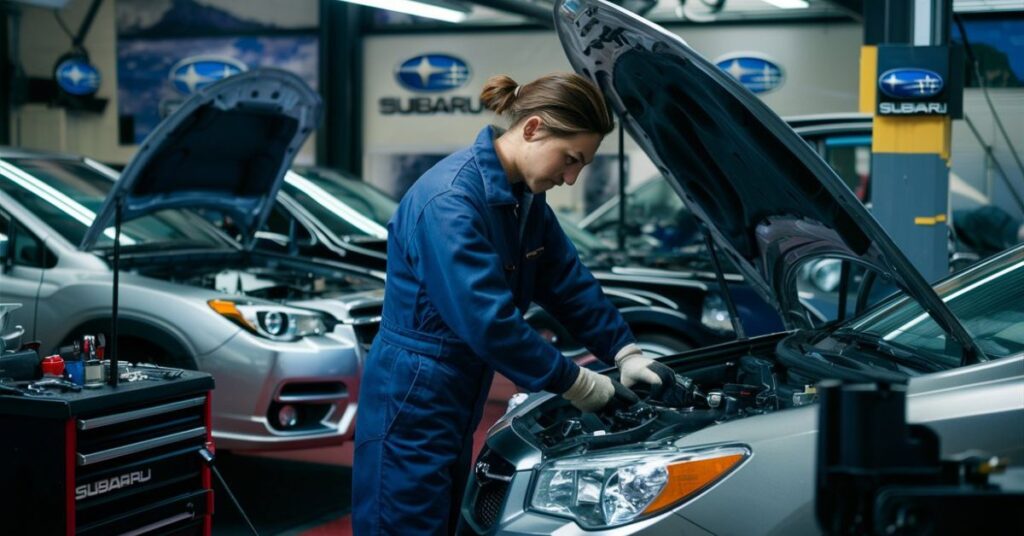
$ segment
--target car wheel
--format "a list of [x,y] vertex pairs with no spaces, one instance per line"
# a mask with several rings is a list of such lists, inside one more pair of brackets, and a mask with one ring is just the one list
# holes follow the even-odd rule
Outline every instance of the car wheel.
[[637,343],[645,353],[654,357],[677,354],[687,350],[692,349],[692,345],[676,337],[662,333],[642,333],[637,336]]
[[146,340],[133,337],[119,338],[119,344],[118,354],[133,362],[150,363],[162,366],[189,369],[195,369],[194,361],[187,356],[175,355],[158,345]]

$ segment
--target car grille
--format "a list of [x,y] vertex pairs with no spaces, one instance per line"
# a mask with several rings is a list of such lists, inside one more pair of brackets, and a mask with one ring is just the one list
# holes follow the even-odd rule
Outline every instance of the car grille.
[[515,471],[513,465],[485,447],[474,466],[474,477],[471,484],[473,486],[471,502],[472,506],[472,523],[477,532],[485,532],[492,528],[499,520],[509,490],[511,478]]
[[493,481],[482,485],[478,491],[476,503],[474,505],[474,516],[476,521],[482,528],[487,529],[491,528],[498,520],[503,504],[507,494],[509,485],[507,482]]

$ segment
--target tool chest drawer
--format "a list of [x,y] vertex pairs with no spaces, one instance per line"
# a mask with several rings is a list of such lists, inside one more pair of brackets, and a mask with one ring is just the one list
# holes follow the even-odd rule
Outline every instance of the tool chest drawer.
[[0,464],[0,495],[0,519],[4,519],[11,534],[128,534],[132,535],[209,534],[214,504],[210,471],[199,454],[201,449],[213,450],[210,421],[212,379],[206,374],[188,371],[177,381],[145,384],[130,384],[40,398],[0,396],[0,429],[14,431],[0,436],[0,456],[11,463]]

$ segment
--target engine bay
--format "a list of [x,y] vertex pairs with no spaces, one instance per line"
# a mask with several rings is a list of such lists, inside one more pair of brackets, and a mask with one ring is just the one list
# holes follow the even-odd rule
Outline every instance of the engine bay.
[[676,375],[674,384],[653,390],[638,385],[634,390],[641,400],[631,403],[610,404],[603,412],[583,414],[559,398],[516,420],[514,424],[521,432],[533,438],[546,456],[580,454],[600,449],[643,442],[655,442],[688,434],[714,424],[772,412],[815,402],[814,380],[787,369],[775,361],[751,355],[745,355],[737,359]]
[[251,254],[227,258],[215,263],[208,260],[201,263],[153,263],[138,267],[138,271],[144,275],[176,283],[215,290],[226,294],[247,296],[274,301],[293,301],[320,298],[334,298],[357,292],[380,289],[384,283],[369,276],[316,263],[294,261],[261,254]]

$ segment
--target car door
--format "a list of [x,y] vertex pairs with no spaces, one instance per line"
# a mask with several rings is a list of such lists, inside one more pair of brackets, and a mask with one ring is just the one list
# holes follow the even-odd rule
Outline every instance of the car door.
[[45,247],[44,243],[6,211],[0,208],[0,303],[19,303],[23,306],[11,313],[11,325],[21,325],[26,329],[25,338],[31,340],[36,338],[36,329],[34,322],[39,289],[45,270],[56,263],[56,257]]

